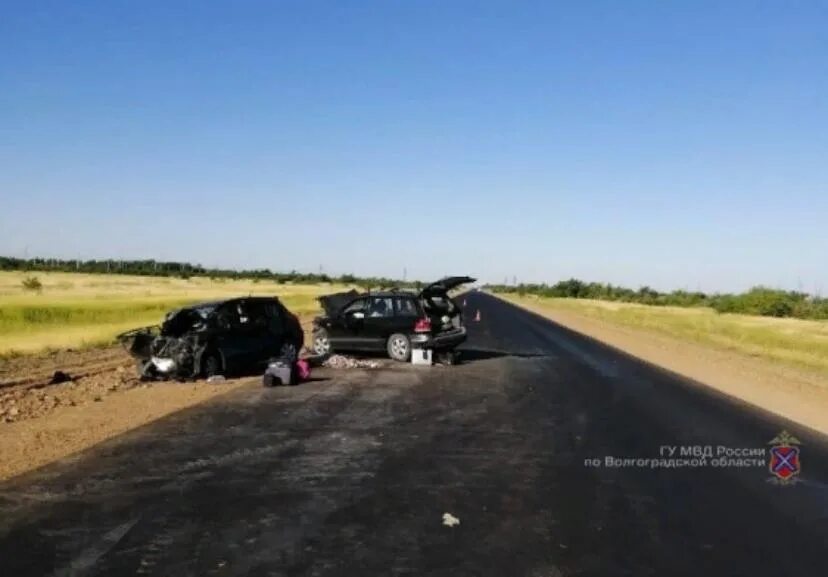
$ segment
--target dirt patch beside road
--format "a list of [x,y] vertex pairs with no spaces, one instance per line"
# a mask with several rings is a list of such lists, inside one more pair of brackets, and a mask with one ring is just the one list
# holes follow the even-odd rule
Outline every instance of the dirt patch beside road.
[[[12,477],[81,451],[107,439],[180,410],[200,403],[241,386],[259,383],[258,378],[234,379],[214,384],[203,381],[181,383],[175,382],[142,382],[138,379],[134,361],[119,345],[79,350],[68,350],[0,359],[0,480]],[[311,318],[302,318],[306,344],[310,342]],[[62,382],[53,382],[57,370],[68,378]]]
[[583,316],[568,310],[559,310],[527,299],[510,298],[506,300],[550,319],[568,328],[601,341],[639,358],[705,384],[722,392],[826,434],[828,434],[828,379],[825,375],[727,350],[721,350],[644,330],[614,325],[608,322]]
[[[249,383],[252,379],[230,380],[215,385],[203,381],[186,383],[170,382],[144,383],[138,380],[133,361],[119,346],[95,349],[66,351],[20,357],[3,361],[0,365],[0,480],[9,478],[75,453],[116,435]],[[52,383],[56,371],[62,371],[70,380]]]
[[78,452],[109,438],[245,385],[253,385],[254,379],[248,378],[213,384],[203,381],[191,383],[166,382],[141,384],[135,387],[98,396],[99,401],[85,400],[74,406],[64,405],[53,408],[46,414],[30,413],[25,419],[0,425],[0,480],[6,479]]
[[[138,380],[133,361],[119,346],[96,349],[68,351],[28,356],[5,360],[0,365],[0,480],[9,478],[80,451],[109,438],[252,382],[249,378],[213,384],[203,381],[183,383],[173,382],[156,382],[144,383]],[[70,378],[66,381],[52,384],[55,371],[62,371]]]

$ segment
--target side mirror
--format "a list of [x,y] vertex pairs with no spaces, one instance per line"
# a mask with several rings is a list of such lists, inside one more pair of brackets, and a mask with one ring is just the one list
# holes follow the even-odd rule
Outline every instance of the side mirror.
[[364,312],[360,311],[356,311],[351,315],[353,319],[363,319],[366,317],[365,316]]

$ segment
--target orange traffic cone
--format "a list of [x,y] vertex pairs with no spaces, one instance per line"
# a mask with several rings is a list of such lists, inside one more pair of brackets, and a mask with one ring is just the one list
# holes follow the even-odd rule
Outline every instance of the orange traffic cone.
[[481,315],[479,309],[478,309],[474,318],[474,321],[479,322],[480,322],[481,318]]

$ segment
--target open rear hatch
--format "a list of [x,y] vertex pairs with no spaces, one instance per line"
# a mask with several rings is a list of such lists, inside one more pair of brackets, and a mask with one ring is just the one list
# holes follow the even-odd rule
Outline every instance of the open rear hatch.
[[433,295],[440,296],[445,295],[450,291],[464,284],[474,283],[477,279],[466,276],[453,276],[441,279],[423,288],[420,294],[421,298],[425,298],[429,295]]
[[432,325],[436,333],[460,329],[462,325],[462,315],[460,307],[449,297],[448,292],[468,283],[474,283],[476,279],[466,276],[454,276],[441,279],[423,288],[419,295],[422,301],[426,313],[432,321]]

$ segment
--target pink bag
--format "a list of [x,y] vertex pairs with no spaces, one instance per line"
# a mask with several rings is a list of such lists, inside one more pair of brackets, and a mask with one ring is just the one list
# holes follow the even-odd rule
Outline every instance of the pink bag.
[[300,359],[296,361],[296,376],[297,380],[301,381],[305,381],[310,378],[311,371],[309,363],[304,359]]

